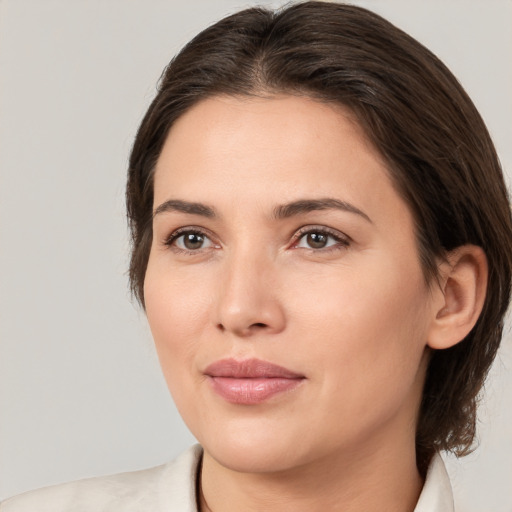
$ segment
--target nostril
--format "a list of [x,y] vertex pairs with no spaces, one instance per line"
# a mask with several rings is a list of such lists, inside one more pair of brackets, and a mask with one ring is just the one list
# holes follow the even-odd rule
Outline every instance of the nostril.
[[[247,327],[239,330],[235,328],[233,328],[234,331],[238,331],[242,333],[248,334],[253,331],[267,328],[269,326],[265,323],[261,322],[251,324]],[[232,329],[227,329],[222,323],[218,323],[216,326],[217,328],[220,332],[224,332]]]

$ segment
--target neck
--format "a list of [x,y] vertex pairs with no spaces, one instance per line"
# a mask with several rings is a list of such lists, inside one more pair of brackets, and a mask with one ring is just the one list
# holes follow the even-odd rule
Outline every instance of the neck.
[[205,452],[203,462],[201,481],[200,512],[225,512],[233,510],[243,510],[249,512],[323,512],[327,509],[331,512],[381,512],[385,511],[402,512],[413,512],[419,496],[423,483],[416,466],[414,443],[406,449],[390,450],[389,445],[369,446],[367,450],[340,454],[333,454],[300,467],[276,473],[245,473],[231,470],[221,465]]

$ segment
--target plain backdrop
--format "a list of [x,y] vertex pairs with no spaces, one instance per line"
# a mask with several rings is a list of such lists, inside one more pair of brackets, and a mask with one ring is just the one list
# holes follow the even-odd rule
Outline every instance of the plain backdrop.
[[[162,69],[181,46],[206,25],[250,3],[232,0],[149,0],[0,0],[0,498],[41,486],[84,477],[142,468],[167,461],[194,441],[178,417],[161,376],[144,315],[130,301],[126,275],[128,248],[123,196],[127,158],[136,128],[152,97]],[[448,64],[475,101],[492,133],[505,169],[512,170],[512,2],[508,0],[369,0],[354,2],[377,11],[424,43]],[[507,335],[481,404],[479,432],[480,446],[474,454],[459,461],[447,458],[459,509],[465,512],[512,512],[512,339]],[[283,2],[260,1],[260,5],[278,6]]]

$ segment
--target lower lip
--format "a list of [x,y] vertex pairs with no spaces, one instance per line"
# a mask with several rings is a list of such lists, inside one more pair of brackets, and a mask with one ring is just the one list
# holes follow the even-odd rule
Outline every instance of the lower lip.
[[276,377],[274,378],[239,378],[217,377],[210,377],[209,379],[214,391],[226,400],[231,403],[243,405],[253,405],[265,402],[276,395],[293,390],[301,384],[304,379],[300,378],[293,379]]

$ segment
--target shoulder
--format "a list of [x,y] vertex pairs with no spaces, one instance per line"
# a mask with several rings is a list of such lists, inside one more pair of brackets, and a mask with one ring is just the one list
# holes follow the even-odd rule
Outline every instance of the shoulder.
[[200,445],[194,445],[173,462],[150,469],[101,477],[91,478],[31,491],[9,499],[0,504],[0,512],[67,512],[72,510],[76,512],[100,512],[104,511],[115,512],[125,512],[147,510],[154,512],[166,511],[195,512],[195,482],[197,469],[202,451]]

